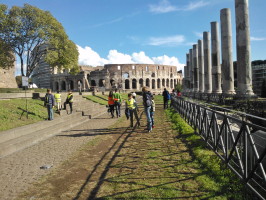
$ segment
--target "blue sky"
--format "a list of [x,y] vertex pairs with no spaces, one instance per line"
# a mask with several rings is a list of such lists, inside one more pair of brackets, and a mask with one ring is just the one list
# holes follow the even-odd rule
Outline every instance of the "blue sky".
[[[78,45],[80,55],[78,63],[96,66],[108,63],[152,63],[176,65],[180,70],[186,61],[186,54],[188,51],[197,40],[202,38],[202,31],[210,31],[210,22],[215,21],[220,21],[220,10],[223,8],[230,8],[232,15],[234,58],[236,57],[235,45],[235,19],[234,0],[74,0],[1,0],[0,3],[6,4],[10,7],[14,5],[21,6],[26,3],[48,11],[63,25],[70,39]],[[251,54],[252,60],[261,59],[266,60],[266,0],[250,0],[249,4],[250,10],[251,44]]]

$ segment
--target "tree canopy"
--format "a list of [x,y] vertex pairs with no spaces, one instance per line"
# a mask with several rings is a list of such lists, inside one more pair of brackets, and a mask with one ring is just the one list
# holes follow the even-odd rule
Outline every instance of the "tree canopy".
[[[76,46],[68,37],[63,27],[48,11],[44,11],[28,4],[24,4],[24,7],[13,6],[10,10],[5,4],[0,4],[0,41],[8,47],[9,51],[15,53],[18,57],[20,62],[21,74],[23,76],[30,76],[42,58],[53,67],[68,69],[73,72],[76,72],[78,68],[78,51]],[[6,52],[0,51],[0,60],[3,56],[3,63],[0,63],[1,66],[6,63],[7,64],[9,60]]]

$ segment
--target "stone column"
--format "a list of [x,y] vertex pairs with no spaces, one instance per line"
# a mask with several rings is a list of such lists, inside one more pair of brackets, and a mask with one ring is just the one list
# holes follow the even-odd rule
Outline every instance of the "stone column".
[[226,8],[221,10],[220,14],[221,24],[221,36],[222,56],[222,67],[223,87],[223,93],[228,94],[233,94],[235,93],[234,88],[234,72],[233,68],[232,47],[232,38],[231,17],[231,13],[229,8]]
[[186,87],[188,91],[190,88],[190,55],[188,52],[186,55],[186,62],[187,66],[186,71]]
[[235,0],[236,32],[237,55],[237,93],[241,95],[245,94],[249,95],[253,95],[252,84],[251,64],[250,57],[250,34],[249,17],[249,13],[248,0]]
[[194,72],[193,57],[193,50],[191,49],[189,49],[190,59],[190,74],[189,72],[190,76],[190,90],[192,93],[194,86]]
[[199,92],[203,93],[204,91],[204,85],[205,87],[204,82],[204,61],[203,46],[203,42],[202,40],[198,40],[198,58],[199,74]]
[[199,45],[195,44],[193,46],[193,57],[194,73],[194,90],[192,91],[197,92],[199,91],[199,74],[198,59],[198,46]]
[[212,92],[215,93],[222,93],[221,84],[221,73],[220,56],[220,52],[219,39],[218,26],[218,22],[211,22],[211,38],[212,56]]
[[203,32],[203,36],[204,54],[204,78],[205,88],[204,92],[207,93],[211,93],[212,91],[212,79],[211,66],[211,62],[210,45],[210,33],[208,32]]

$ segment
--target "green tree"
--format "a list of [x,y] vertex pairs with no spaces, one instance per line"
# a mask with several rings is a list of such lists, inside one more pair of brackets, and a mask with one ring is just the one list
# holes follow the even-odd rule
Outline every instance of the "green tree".
[[182,84],[178,83],[177,83],[175,87],[175,90],[181,92],[182,90]]
[[78,65],[78,51],[76,46],[67,36],[63,27],[48,11],[44,11],[28,4],[24,4],[24,7],[13,6],[9,11],[6,5],[0,3],[0,39],[19,57],[21,71],[21,75],[29,77],[42,58],[53,67],[68,69],[72,71],[77,71]]

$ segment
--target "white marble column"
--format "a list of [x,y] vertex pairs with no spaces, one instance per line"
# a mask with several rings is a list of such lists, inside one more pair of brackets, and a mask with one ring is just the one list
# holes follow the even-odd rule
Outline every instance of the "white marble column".
[[250,57],[250,32],[249,17],[249,13],[248,0],[235,0],[236,29],[236,33],[237,55],[237,93],[241,95],[245,94],[248,95],[253,95],[252,84],[251,64]]
[[219,37],[218,26],[218,22],[211,22],[211,38],[212,56],[212,92],[215,93],[222,93],[221,84],[221,71],[220,56],[220,52]]
[[199,74],[199,92],[203,93],[204,91],[204,85],[205,87],[204,80],[204,61],[203,46],[203,42],[202,40],[198,40],[198,58]]
[[232,46],[232,38],[231,17],[231,13],[229,8],[226,8],[221,10],[220,14],[221,24],[221,37],[222,57],[222,69],[223,87],[222,89],[224,94],[233,94],[235,93],[234,88],[234,77],[233,64],[232,51],[233,53]]
[[210,45],[210,33],[208,32],[203,32],[203,36],[204,54],[204,73],[205,91],[203,92],[207,93],[211,93],[212,91],[212,79],[211,66],[211,62]]

